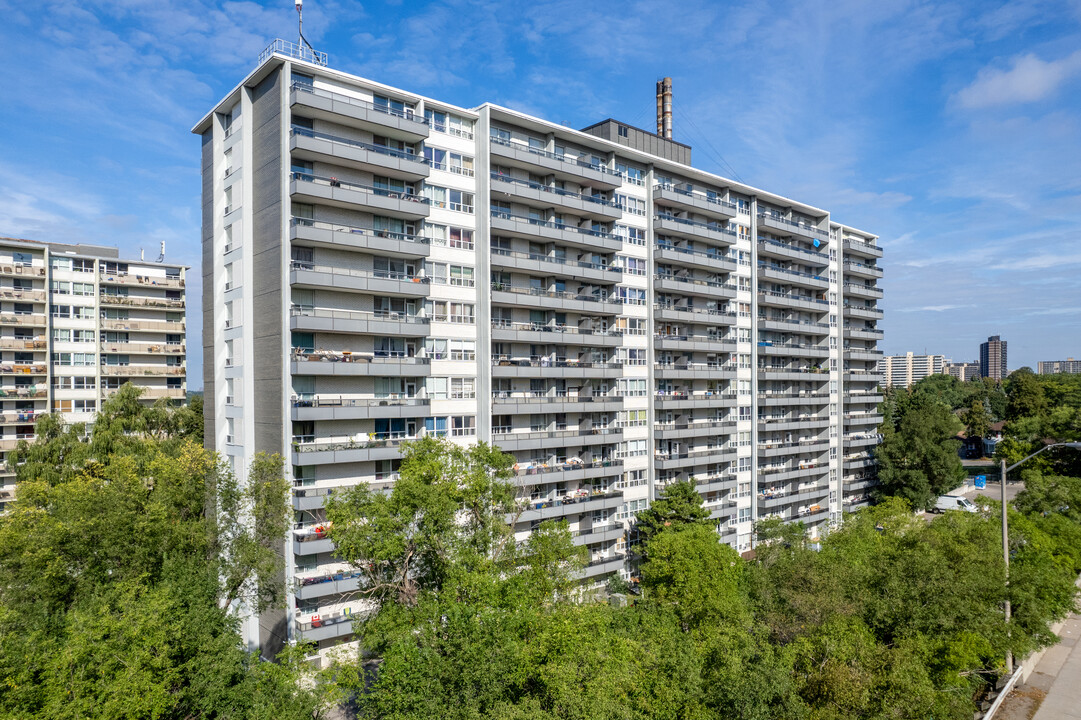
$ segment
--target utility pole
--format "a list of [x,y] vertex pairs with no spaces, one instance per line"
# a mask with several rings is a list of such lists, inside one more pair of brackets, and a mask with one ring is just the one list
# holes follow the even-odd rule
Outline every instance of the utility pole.
[[[1005,459],[1000,459],[1000,471],[1002,542],[1005,577],[1005,585],[1006,591],[1004,616],[1007,629],[1007,639],[1011,637],[1010,625],[1011,617],[1011,603],[1009,597],[1009,560],[1006,489],[1007,469]],[[1008,676],[1013,674],[1013,658],[1011,649],[1007,649],[1006,662],[1006,671]]]

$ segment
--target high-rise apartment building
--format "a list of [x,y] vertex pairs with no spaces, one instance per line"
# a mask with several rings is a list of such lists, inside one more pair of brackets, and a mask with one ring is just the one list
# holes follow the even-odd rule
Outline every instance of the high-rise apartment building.
[[45,243],[12,238],[0,238],[0,400],[3,404],[0,427],[0,509],[14,497],[15,476],[7,455],[22,439],[33,440],[36,417],[49,411],[62,412],[68,422],[91,422],[102,400],[129,380],[144,389],[143,398],[149,402],[162,397],[184,400],[186,393],[185,346],[185,267],[163,263],[121,260],[116,248],[76,244]]
[[1000,380],[1004,379],[1008,376],[1007,363],[1007,342],[1002,340],[996,335],[988,338],[987,342],[981,343],[980,348],[980,376]]
[[1070,374],[1081,374],[1081,360],[1076,360],[1072,357],[1062,361],[1038,361],[1038,374],[1057,374],[1061,373]]
[[903,355],[888,356],[881,358],[878,364],[878,373],[884,377],[884,385],[894,387],[908,387],[933,374],[945,374],[946,360],[943,355],[917,355],[910,351]]
[[772,515],[805,523],[812,535],[866,501],[877,437],[880,248],[876,236],[833,222],[828,212],[695,169],[687,146],[609,119],[580,132],[494,104],[463,108],[330,69],[324,59],[279,40],[264,53],[257,68],[193,128],[202,140],[206,444],[229,457],[239,472],[259,450],[289,457],[297,525],[286,547],[289,615],[246,622],[248,641],[272,646],[294,636],[327,644],[349,637],[358,583],[322,533],[324,498],[360,482],[387,488],[397,476],[400,442],[429,433],[463,443],[485,440],[514,455],[523,511],[516,528],[523,537],[543,519],[563,518],[590,555],[586,582],[634,570],[628,552],[630,522],[670,481],[694,479],[724,541],[740,549],[751,548],[753,521]]
[[963,362],[957,363],[947,362],[945,369],[945,373],[957,378],[962,382],[966,382],[972,379],[981,377],[980,366],[978,362],[967,363]]

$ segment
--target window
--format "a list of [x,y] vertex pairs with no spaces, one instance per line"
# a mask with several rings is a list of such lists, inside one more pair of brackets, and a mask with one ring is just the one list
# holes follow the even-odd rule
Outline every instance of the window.
[[394,116],[412,118],[414,113],[414,104],[408,103],[380,95],[374,95],[373,100],[374,106],[378,109]]
[[85,399],[83,400],[73,400],[73,412],[96,412],[96,401],[92,399]]
[[450,343],[450,360],[471,361],[475,360],[475,340],[451,340]]
[[751,520],[751,508],[740,508],[738,511],[737,521],[741,523],[748,522]]
[[52,335],[53,333],[53,342],[69,342],[71,339],[71,331],[67,329],[54,329]]
[[625,489],[647,485],[646,470],[639,470],[634,470],[624,473],[622,480],[617,484],[617,488],[621,489]]
[[449,230],[449,247],[471,250],[474,249],[473,234],[473,230],[456,228],[451,227]]
[[622,125],[618,125],[618,136],[624,138],[628,137],[628,130],[627,126]]
[[94,315],[93,308],[88,306],[73,306],[72,310],[73,312],[73,318],[78,319],[93,319]]
[[648,508],[648,499],[639,499],[641,500],[630,501],[621,505],[616,513],[616,520],[625,520],[635,516],[638,513]]
[[14,265],[29,266],[32,264],[32,255],[29,253],[14,251],[12,253]]
[[450,378],[450,399],[471,399],[476,397],[474,378]]
[[72,408],[72,400],[54,400],[52,408],[53,412],[71,412]]
[[93,296],[94,292],[94,285],[91,283],[81,283],[77,282],[72,284],[72,294],[78,296]]
[[618,394],[625,397],[638,396],[645,396],[647,392],[646,383],[646,379],[620,378],[618,381]]
[[50,313],[53,318],[71,318],[71,306],[67,305],[50,305]]
[[472,416],[460,416],[451,418],[452,424],[452,436],[474,436],[476,433],[476,419]]

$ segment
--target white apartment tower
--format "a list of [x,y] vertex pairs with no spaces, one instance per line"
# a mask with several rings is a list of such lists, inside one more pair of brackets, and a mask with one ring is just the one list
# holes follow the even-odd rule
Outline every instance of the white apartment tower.
[[225,454],[240,472],[259,450],[286,456],[294,487],[295,531],[286,544],[289,612],[247,622],[252,646],[305,638],[326,646],[349,637],[357,583],[321,531],[325,496],[363,482],[385,488],[395,481],[401,441],[431,433],[464,443],[486,440],[514,455],[524,511],[517,529],[524,535],[545,518],[563,518],[590,553],[586,582],[635,570],[628,543],[632,520],[670,481],[694,479],[724,541],[743,551],[751,547],[753,521],[772,515],[805,522],[812,536],[866,499],[877,432],[880,251],[875,236],[835,223],[828,212],[692,168],[689,147],[610,119],[579,131],[492,104],[467,109],[333,70],[322,57],[279,40],[263,53],[257,68],[193,128],[202,140],[206,445]]
[[888,356],[880,358],[878,365],[878,372],[882,377],[883,386],[896,387],[909,387],[914,384],[933,374],[947,374],[945,357],[941,355],[925,355],[915,354],[910,351],[903,355]]
[[150,403],[164,396],[181,402],[186,397],[185,330],[185,267],[174,264],[121,260],[116,248],[77,244],[45,243],[13,238],[0,238],[0,400],[3,404],[0,443],[0,511],[14,497],[15,475],[7,456],[22,439],[33,440],[36,417],[47,412],[62,412],[68,422],[91,422],[103,399],[129,381],[144,389],[143,399]]

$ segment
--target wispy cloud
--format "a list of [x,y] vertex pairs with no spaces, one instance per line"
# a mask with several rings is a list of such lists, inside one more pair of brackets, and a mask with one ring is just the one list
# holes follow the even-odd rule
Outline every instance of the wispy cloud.
[[1006,69],[989,67],[981,69],[972,84],[958,91],[954,98],[961,107],[968,109],[980,109],[999,106],[1040,101],[1053,94],[1066,81],[1081,73],[1081,49],[1059,60],[1045,61],[1032,54],[1026,54],[1014,59],[1010,68]]

